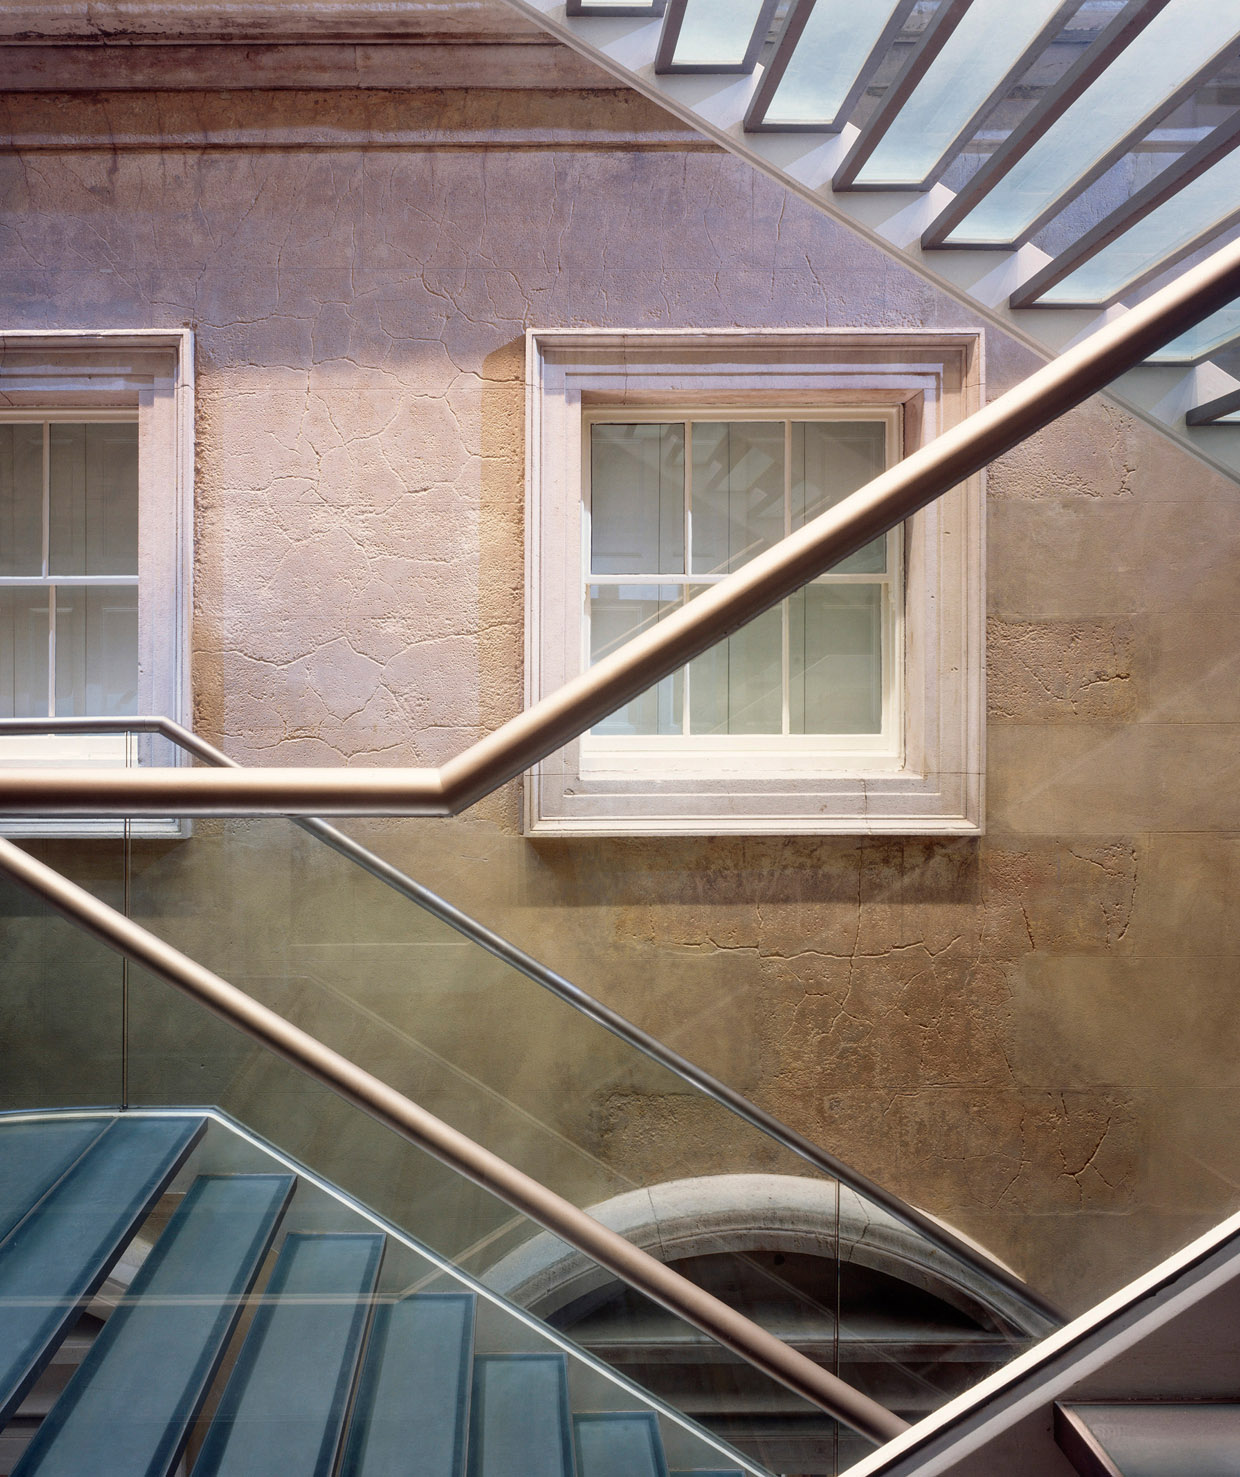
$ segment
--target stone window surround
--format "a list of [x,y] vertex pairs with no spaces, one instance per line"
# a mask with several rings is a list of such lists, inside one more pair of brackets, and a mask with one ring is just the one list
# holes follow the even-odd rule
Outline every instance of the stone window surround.
[[[139,714],[160,714],[188,727],[191,713],[190,658],[194,459],[193,333],[188,329],[0,331],[0,412],[135,410],[139,428]],[[0,765],[112,766],[137,763],[184,764],[188,758],[166,742],[150,736],[97,738],[57,737],[0,739]],[[124,822],[104,819],[4,821],[0,831],[11,836],[99,837],[123,835]],[[187,824],[173,818],[132,821],[131,836],[170,838],[188,834]]]
[[[527,334],[526,701],[533,704],[578,673],[584,660],[580,592],[584,575],[581,482],[585,409],[668,405],[901,407],[909,452],[980,407],[984,399],[983,338],[976,330],[789,329],[785,330],[531,330]],[[905,524],[904,762],[896,768],[756,776],[751,765],[696,776],[591,772],[578,739],[530,770],[524,785],[524,829],[528,836],[613,835],[826,834],[977,835],[984,829],[984,480],[980,474],[959,486]]]

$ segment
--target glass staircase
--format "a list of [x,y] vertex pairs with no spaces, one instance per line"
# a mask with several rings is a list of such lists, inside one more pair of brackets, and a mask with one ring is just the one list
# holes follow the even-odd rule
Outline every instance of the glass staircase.
[[[905,264],[1041,356],[1050,358],[1235,234],[1240,114],[1234,106],[1240,12],[1213,0],[878,0],[870,6],[825,0],[509,0],[516,9],[623,81]],[[1233,302],[1117,380],[1106,393],[1229,476],[1240,477],[1240,307]]]
[[[633,1242],[906,1420],[924,1417],[1060,1324],[1056,1310],[991,1255],[871,1182],[429,892],[392,863],[323,821],[196,821],[191,844],[28,843],[89,891],[388,1083]],[[227,1117],[389,1224],[409,1229],[420,1248],[490,1295],[517,1303],[583,1359],[695,1431],[704,1430],[752,1470],[836,1473],[872,1445],[497,1199],[239,1033],[6,880],[0,887],[0,942],[6,962],[3,1008],[6,1038],[25,1042],[0,1071],[0,1110],[98,1115],[100,1108]],[[209,758],[200,740],[181,734],[177,741]]]
[[[427,1477],[669,1477],[668,1468],[736,1477],[753,1468],[692,1428],[574,1354],[422,1248],[339,1197],[215,1113],[16,1114],[0,1118],[0,1290],[6,1333],[0,1364],[0,1420],[9,1421],[1,1464],[16,1477],[155,1474],[296,1473],[366,1477],[415,1471]],[[55,1363],[66,1336],[76,1333],[81,1363]]]

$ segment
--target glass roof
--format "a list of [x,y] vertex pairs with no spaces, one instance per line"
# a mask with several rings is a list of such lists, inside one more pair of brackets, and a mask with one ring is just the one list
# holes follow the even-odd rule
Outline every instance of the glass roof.
[[877,0],[860,6],[856,0],[818,0],[799,39],[762,120],[769,124],[833,124],[874,46],[896,11],[901,0]]
[[1230,1],[1202,6],[1199,0],[1169,0],[1168,4],[1111,63],[1104,73],[999,180],[963,221],[945,239],[951,243],[1005,244],[1020,239],[1049,207],[1210,60],[1240,34],[1240,8]]
[[749,49],[751,38],[764,9],[764,0],[688,0],[672,58],[673,66],[736,66],[743,62]]
[[1063,0],[975,0],[856,176],[857,184],[917,184],[927,176],[1017,61],[1061,7]]
[[1173,254],[1214,231],[1240,209],[1240,152],[1231,153],[1184,187],[1176,194],[1039,297],[1041,303],[1104,302]]

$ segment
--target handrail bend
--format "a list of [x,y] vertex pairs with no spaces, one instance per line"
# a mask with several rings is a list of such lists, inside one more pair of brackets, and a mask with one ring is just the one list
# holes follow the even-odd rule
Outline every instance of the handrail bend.
[[437,768],[247,768],[239,770],[15,771],[0,772],[0,814],[14,816],[311,815],[451,815],[467,808],[853,552],[892,528],[1240,294],[1240,241],[1230,243],[857,491],[557,690]]
[[[316,817],[292,817],[294,823],[392,889],[702,1092],[820,1171],[850,1187],[937,1248],[1002,1287],[1050,1329],[1066,1322],[1061,1311],[999,1262],[768,1113],[733,1088],[690,1061],[518,947],[457,908],[337,828]],[[155,715],[115,718],[0,719],[0,736],[57,733],[156,733],[213,767],[240,768],[239,762],[170,718]]]
[[0,864],[19,882],[94,937],[170,984],[381,1123],[503,1201],[835,1419],[880,1445],[909,1428],[906,1422],[515,1167],[433,1115],[379,1079],[6,840],[0,838]]

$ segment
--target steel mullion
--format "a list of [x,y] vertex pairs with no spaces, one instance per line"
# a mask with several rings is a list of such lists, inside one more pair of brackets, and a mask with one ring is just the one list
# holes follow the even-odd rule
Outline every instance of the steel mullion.
[[[1008,301],[1013,308],[1036,306],[1038,298],[1165,203],[1240,145],[1240,114],[1239,110],[1091,229],[1020,286]],[[1147,281],[1199,247],[1202,240],[1227,228],[1240,212],[1235,212],[1206,228],[1193,241],[1161,258],[1151,269],[1127,281],[1101,304],[1057,300],[1052,307],[1109,306],[1125,293]]]
[[944,0],[922,35],[913,52],[862,129],[832,179],[831,188],[835,191],[857,189],[856,175],[893,123],[901,110],[947,43],[974,0]]
[[[865,165],[866,157],[853,167],[851,153],[840,171],[851,169],[853,177],[847,188],[859,190],[912,189],[925,193],[939,180],[977,131],[982,121],[997,105],[1038,56],[1052,43],[1070,17],[1079,7],[1079,0],[1064,0],[1030,42],[1025,45],[987,95],[961,127],[925,176],[918,180],[869,182],[856,179],[857,171]],[[879,141],[874,140],[866,151],[867,158]],[[859,139],[854,151],[861,145]]]
[[[1148,130],[1182,101],[1184,89],[1178,90],[1055,200],[1011,242],[967,241],[954,242],[945,239],[961,224],[991,189],[1104,74],[1114,60],[1164,8],[1171,0],[1132,0],[1032,111],[1012,132],[924,232],[921,241],[922,250],[956,248],[1008,250],[1031,236],[1118,158],[1132,137]],[[1201,75],[1217,64],[1214,58],[1184,86],[1190,91],[1198,84]]]
[[638,18],[642,17],[657,18],[663,16],[666,0],[651,0],[646,4],[619,4],[591,3],[591,0],[567,0],[565,14],[570,18],[602,17],[615,18]]
[[743,122],[743,131],[812,132],[837,133],[848,119],[872,78],[880,62],[904,27],[918,0],[899,0],[875,41],[833,118],[828,120],[765,122],[766,115],[782,82],[818,0],[795,0],[777,42],[775,52],[766,68]]
[[690,0],[668,0],[654,68],[657,74],[698,74],[721,75],[747,74],[753,71],[761,52],[778,4],[778,0],[763,0],[742,58],[737,62],[675,62],[674,56]]

